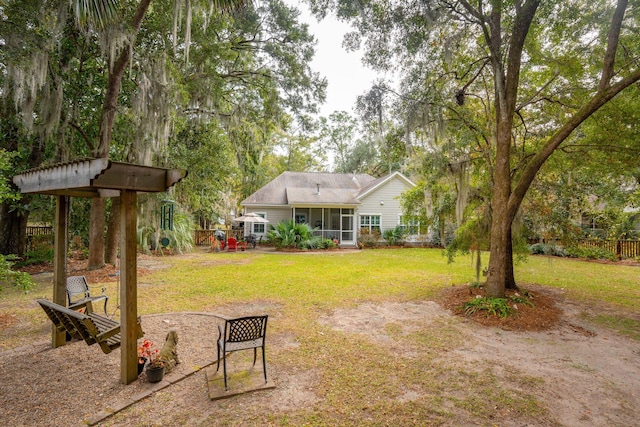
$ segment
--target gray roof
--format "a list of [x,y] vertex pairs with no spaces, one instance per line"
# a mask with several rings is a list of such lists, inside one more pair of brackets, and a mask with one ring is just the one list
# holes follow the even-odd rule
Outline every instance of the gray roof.
[[352,205],[359,204],[357,197],[365,188],[369,188],[371,184],[378,180],[367,174],[349,174],[288,172],[284,172],[269,183],[242,201],[240,205],[279,205],[306,204],[310,205],[321,204],[331,205],[340,204]]

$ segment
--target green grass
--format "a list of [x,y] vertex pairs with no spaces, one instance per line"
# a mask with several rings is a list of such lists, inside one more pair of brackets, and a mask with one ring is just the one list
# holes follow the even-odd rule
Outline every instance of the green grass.
[[[520,424],[535,424],[537,417],[545,417],[546,408],[534,397],[544,389],[542,381],[515,370],[505,372],[488,362],[477,364],[455,359],[454,351],[471,339],[455,319],[438,318],[426,327],[406,321],[388,322],[379,333],[388,339],[379,341],[368,336],[337,330],[319,321],[319,317],[330,315],[336,310],[354,308],[362,303],[421,302],[432,299],[444,288],[474,282],[475,272],[470,257],[458,257],[452,265],[436,248],[319,253],[199,253],[157,259],[169,266],[138,278],[138,310],[140,315],[163,312],[198,311],[216,312],[240,304],[260,304],[272,307],[269,334],[273,337],[287,337],[296,344],[285,348],[274,346],[268,350],[269,362],[277,372],[310,372],[314,382],[307,384],[318,398],[314,404],[280,412],[244,414],[250,425],[316,426],[481,424],[492,425],[497,409],[517,418]],[[620,331],[640,332],[640,324],[624,317],[624,312],[638,312],[637,303],[639,299],[638,268],[531,256],[527,262],[516,266],[516,279],[523,283],[533,283],[564,289],[567,296],[581,300],[605,303],[621,311],[618,317],[595,320]],[[33,300],[51,296],[51,284],[40,284],[27,295],[10,288],[0,294],[0,314],[18,316],[23,327],[2,329],[2,350],[29,343],[35,336],[46,337],[49,324]],[[202,420],[220,425],[238,425],[237,411],[220,411],[214,419]],[[117,301],[116,284],[106,284],[111,308]],[[123,412],[114,419],[127,416]]]
[[557,288],[564,289],[570,297],[587,302],[605,302],[619,307],[636,311],[640,300],[640,267],[625,265],[607,264],[562,258],[536,256],[532,256],[525,262],[515,266],[516,281],[520,283],[533,283]]

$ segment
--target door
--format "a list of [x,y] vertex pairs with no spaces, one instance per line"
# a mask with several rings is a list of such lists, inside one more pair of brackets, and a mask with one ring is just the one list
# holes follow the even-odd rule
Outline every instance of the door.
[[341,218],[341,245],[355,245],[354,220],[353,209],[342,209]]

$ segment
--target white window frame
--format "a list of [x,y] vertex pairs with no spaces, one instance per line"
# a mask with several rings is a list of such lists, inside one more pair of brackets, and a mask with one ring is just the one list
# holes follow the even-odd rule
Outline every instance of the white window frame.
[[[266,232],[266,223],[253,222],[252,224],[251,222],[251,234],[265,234]],[[256,214],[265,219],[267,219],[267,214],[264,212],[255,212]],[[256,229],[256,225],[259,228],[261,228],[261,232]]]
[[[380,214],[359,214],[359,228],[367,228],[371,233],[374,229],[381,233],[382,215]],[[377,224],[374,224],[373,218],[377,218]],[[364,218],[367,218],[366,224],[363,222]]]

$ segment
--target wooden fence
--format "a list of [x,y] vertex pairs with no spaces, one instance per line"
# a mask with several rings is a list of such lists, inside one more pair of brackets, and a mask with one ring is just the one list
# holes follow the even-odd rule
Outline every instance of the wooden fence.
[[636,258],[640,257],[640,241],[636,240],[585,240],[587,239],[578,241],[577,246],[583,248],[599,248],[604,249],[613,253],[620,259],[627,258]]
[[25,250],[28,251],[34,250],[42,246],[48,246],[53,245],[53,227],[43,226],[26,226],[26,246]]

